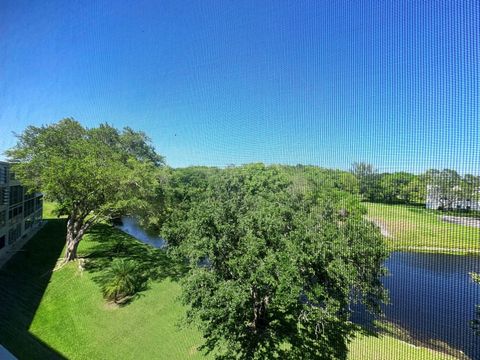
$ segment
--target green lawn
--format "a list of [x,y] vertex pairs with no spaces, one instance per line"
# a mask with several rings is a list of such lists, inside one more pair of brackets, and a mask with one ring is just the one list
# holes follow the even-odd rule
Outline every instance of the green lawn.
[[385,335],[381,335],[377,337],[373,336],[359,335],[350,345],[349,350],[350,348],[349,360],[358,360],[362,359],[369,360],[404,360],[409,359],[434,360],[441,360],[454,359],[453,357],[436,352],[429,349],[418,347]]
[[417,206],[397,205],[391,205],[372,203],[366,203],[368,210],[368,217],[376,222],[376,223],[385,227],[389,234],[387,240],[390,246],[395,249],[402,249],[453,252],[451,251],[465,252],[476,252],[480,251],[480,229],[466,226],[448,223],[441,221],[442,212],[429,210]]
[[[167,258],[163,252],[147,247],[128,236],[106,225],[98,225],[83,242],[80,249],[82,255],[89,258],[90,267],[84,270],[74,263],[52,272],[63,249],[65,219],[52,219],[0,272],[0,343],[20,359],[194,359],[206,358],[196,350],[202,341],[199,331],[181,324],[186,309],[177,301],[180,290],[178,281],[183,269]],[[152,267],[150,286],[128,305],[120,307],[105,304],[97,278],[102,268],[117,256],[126,256],[137,259],[143,266]],[[388,336],[359,335],[351,344],[350,360],[363,359],[420,359],[424,360],[446,358],[429,350],[417,348]],[[46,217],[50,217],[51,204],[45,204]]]

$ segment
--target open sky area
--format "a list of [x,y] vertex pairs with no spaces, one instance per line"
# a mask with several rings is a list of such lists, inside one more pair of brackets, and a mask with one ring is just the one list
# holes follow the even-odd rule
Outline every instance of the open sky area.
[[479,1],[193,1],[43,1],[3,0],[0,4],[0,152],[16,144],[12,132],[21,132],[26,126],[52,123],[64,117],[73,117],[89,127],[106,121],[118,127],[129,126],[146,132],[170,166],[239,164],[260,161],[267,163],[308,164],[347,169],[353,161],[370,161],[382,171],[402,170],[420,172],[431,167],[456,169],[462,173],[480,174],[480,63],[479,59],[480,9]]

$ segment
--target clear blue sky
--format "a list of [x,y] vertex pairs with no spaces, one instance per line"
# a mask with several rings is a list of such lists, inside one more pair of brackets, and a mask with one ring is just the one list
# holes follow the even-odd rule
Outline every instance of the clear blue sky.
[[65,117],[73,117],[89,127],[106,121],[120,127],[127,125],[146,132],[152,139],[157,149],[171,166],[240,164],[250,162],[315,164],[327,167],[348,168],[353,161],[369,161],[383,171],[402,170],[418,172],[430,167],[447,167],[478,174],[480,170],[480,53],[480,2],[444,1],[209,1],[38,1],[4,0],[0,2],[0,152],[15,144],[11,131],[20,132],[29,124],[47,124]]

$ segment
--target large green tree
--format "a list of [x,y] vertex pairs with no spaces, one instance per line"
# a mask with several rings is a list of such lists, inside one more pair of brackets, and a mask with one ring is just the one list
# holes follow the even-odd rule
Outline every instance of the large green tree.
[[480,199],[480,176],[477,176],[469,174],[465,174],[462,179],[462,189],[464,189],[464,198],[473,200],[474,201],[479,201]]
[[380,184],[379,182],[380,189],[381,201],[389,203],[405,203],[420,202],[424,201],[425,188],[426,186],[422,181],[420,176],[404,172],[397,172],[393,173],[385,173],[380,176]]
[[438,200],[442,209],[453,209],[455,202],[464,198],[465,198],[465,189],[462,185],[462,177],[455,170],[447,169],[439,170],[435,169],[431,169],[426,172],[424,176],[429,187],[428,192]]
[[7,156],[13,163],[13,170],[22,183],[30,189],[44,192],[47,197],[58,205],[58,214],[67,216],[66,248],[65,261],[76,260],[78,246],[86,231],[95,223],[115,215],[148,207],[149,201],[157,195],[158,183],[158,169],[163,163],[163,158],[157,154],[144,133],[127,128],[120,131],[106,123],[95,128],[86,128],[73,119],[65,119],[53,124],[39,127],[30,126],[17,136],[18,140],[16,146],[7,151]]
[[424,204],[426,200],[426,194],[427,186],[424,175],[415,175],[411,180],[406,186],[402,188],[401,195],[403,199],[404,199],[406,203],[420,203]]
[[359,186],[359,192],[362,196],[364,200],[374,201],[378,200],[381,196],[380,181],[380,177],[378,172],[373,165],[368,163],[362,162],[357,162],[352,164],[351,173],[357,178]]
[[176,208],[180,214],[171,213],[163,227],[163,234],[173,251],[188,261],[189,271],[183,282],[183,300],[189,305],[188,318],[198,324],[206,340],[204,349],[215,354],[217,358],[246,359],[341,359],[346,357],[348,339],[353,335],[354,327],[349,321],[351,303],[359,301],[375,311],[386,295],[379,279],[384,273],[383,263],[387,255],[382,236],[376,227],[364,219],[352,195],[330,188],[308,192],[296,191],[296,186],[281,167],[265,167],[261,163],[235,168],[228,168],[209,178],[209,182],[188,206]]

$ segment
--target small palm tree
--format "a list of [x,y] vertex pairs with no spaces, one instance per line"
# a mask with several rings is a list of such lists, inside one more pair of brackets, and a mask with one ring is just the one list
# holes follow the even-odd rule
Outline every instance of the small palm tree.
[[102,289],[104,297],[108,300],[117,303],[124,303],[130,299],[141,287],[144,281],[139,273],[137,264],[133,260],[118,259],[114,259],[111,264],[110,268],[106,271],[103,277],[103,284]]

